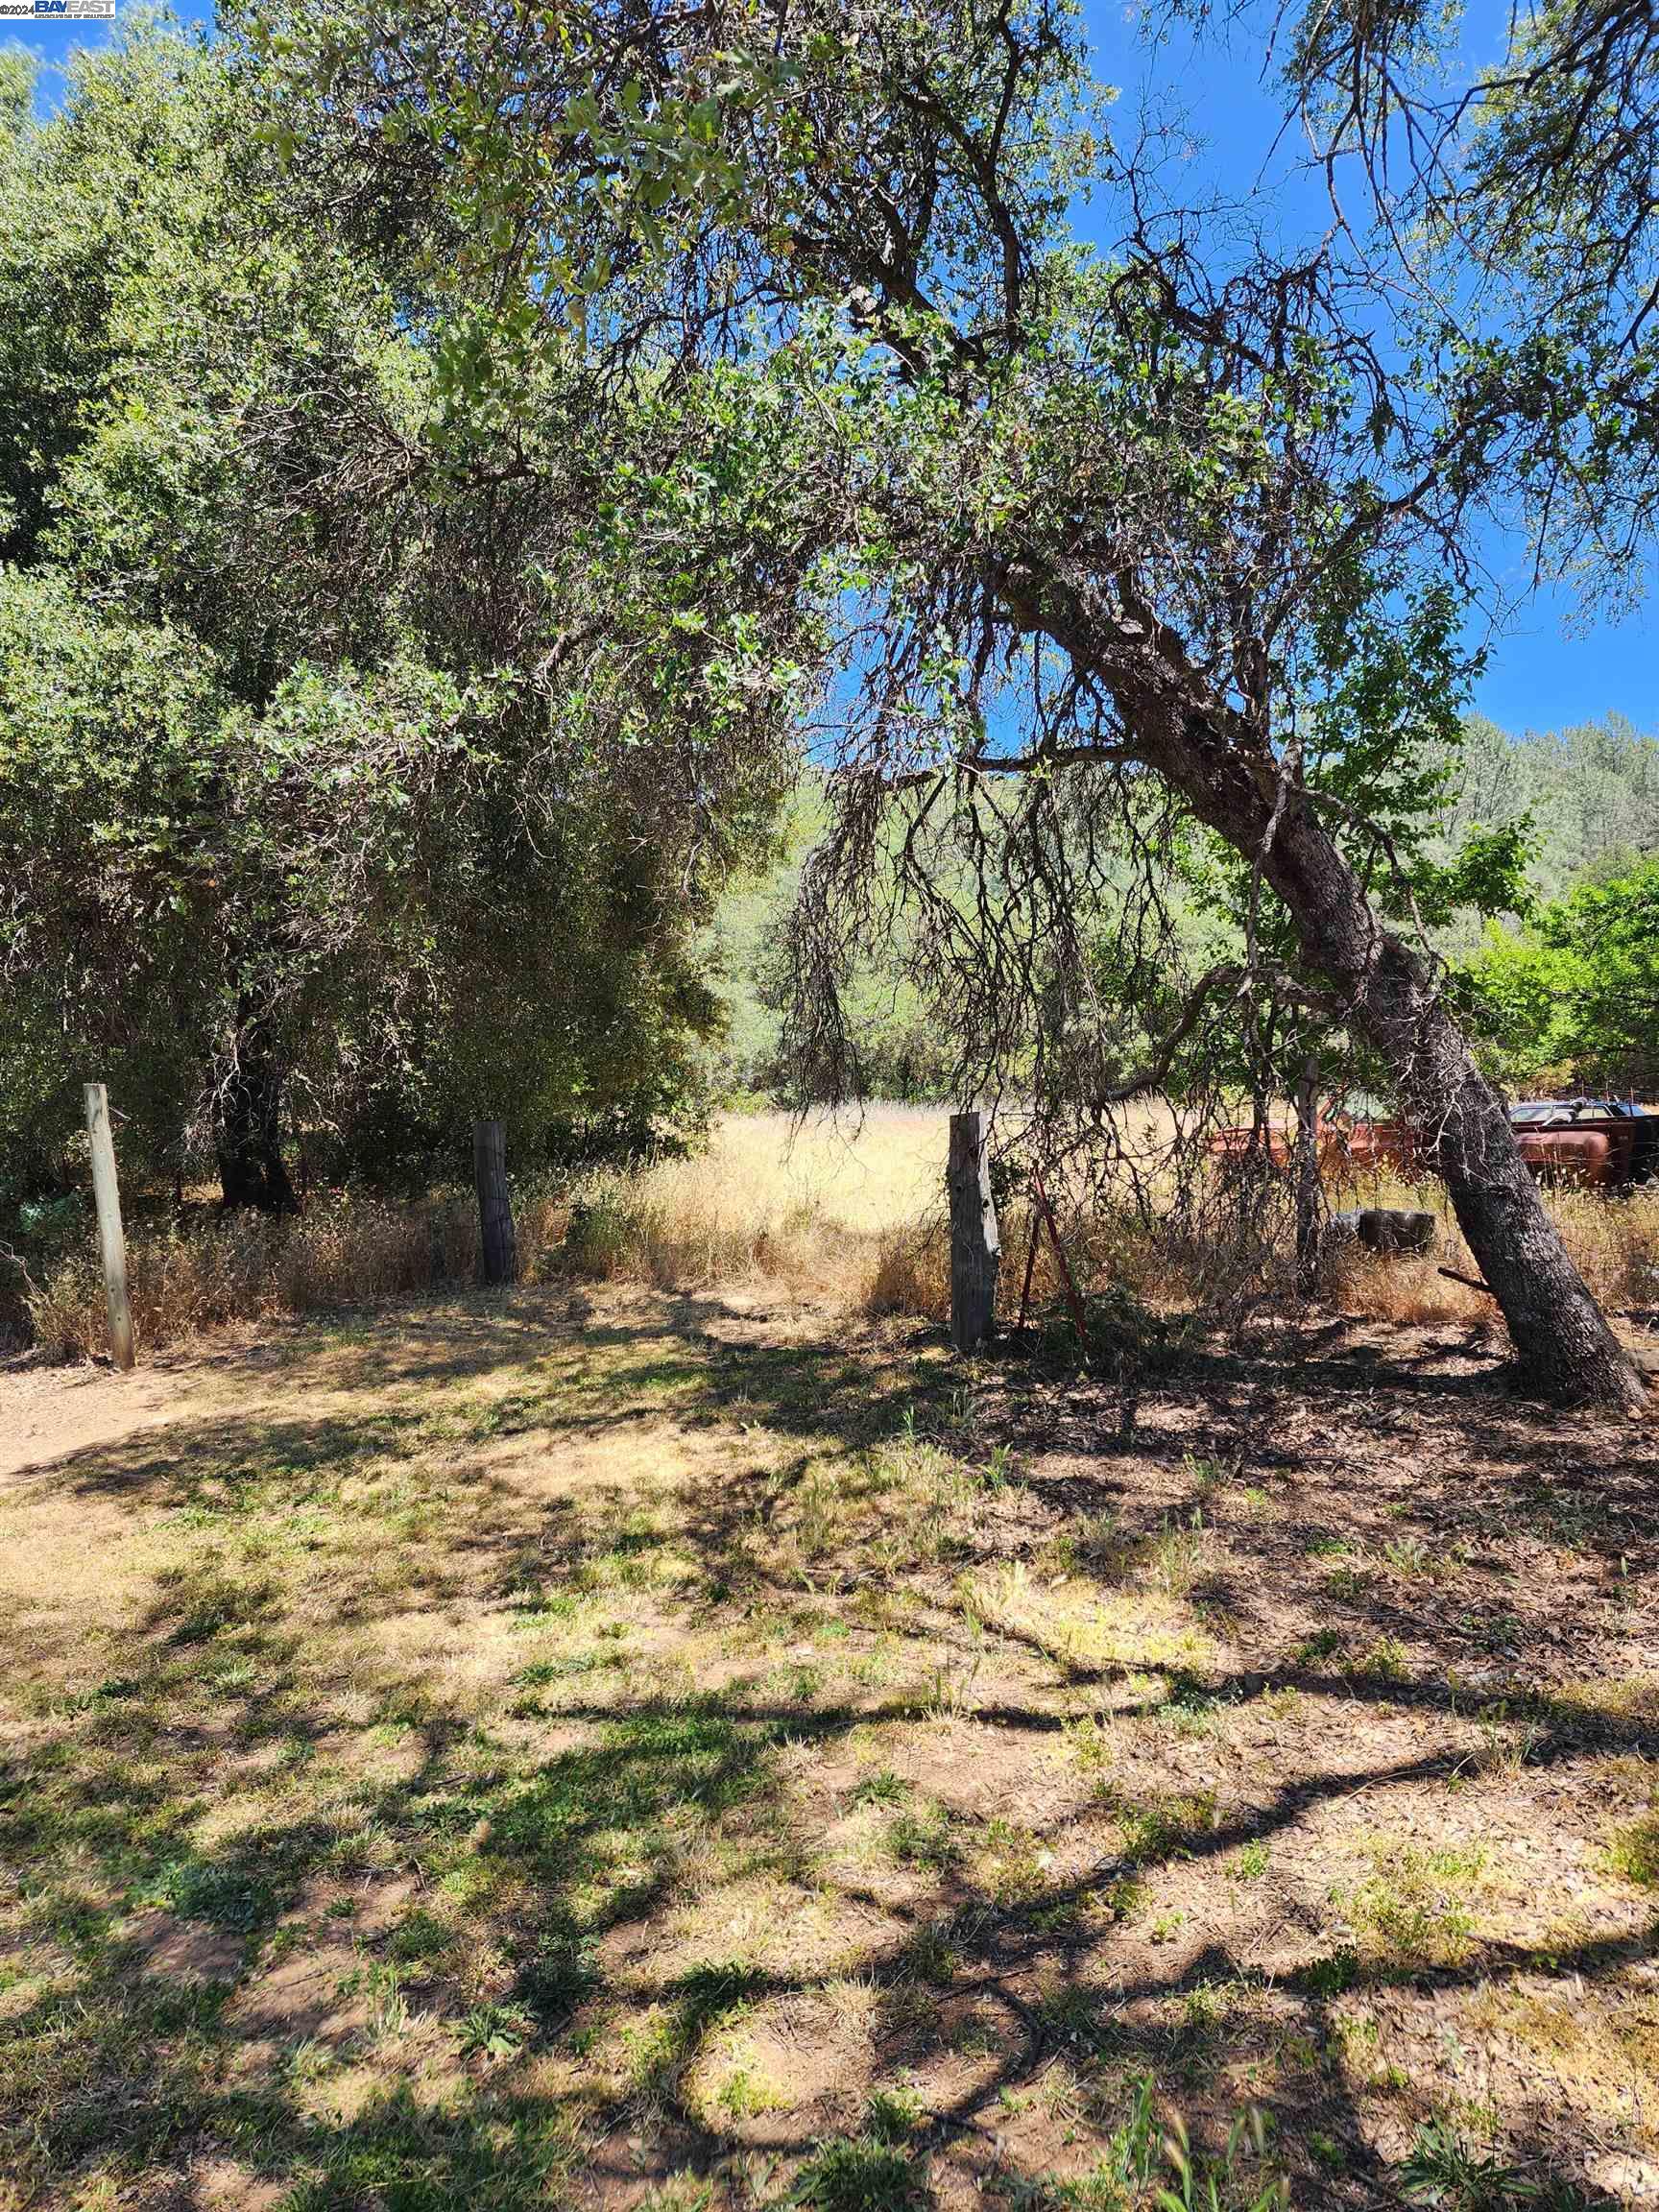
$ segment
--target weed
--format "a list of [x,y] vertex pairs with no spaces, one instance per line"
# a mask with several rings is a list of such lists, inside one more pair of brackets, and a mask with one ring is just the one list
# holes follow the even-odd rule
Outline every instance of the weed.
[[976,1654],[965,1668],[950,1668],[941,1665],[934,1668],[921,1709],[926,1718],[934,1719],[969,1718],[977,1710],[973,1689],[982,1667],[982,1655]]
[[558,1932],[543,1939],[542,1945],[519,1967],[515,1995],[543,2034],[558,2032],[598,1985],[598,1971],[589,1943],[575,1932]]
[[949,1927],[927,1922],[916,1930],[906,1942],[900,1956],[901,1971],[905,1978],[940,1987],[948,1985],[962,1968],[962,1954],[951,1941]]
[[1288,2176],[1272,2171],[1268,2160],[1269,2120],[1259,2107],[1249,2106],[1234,2120],[1220,2161],[1209,2161],[1195,2154],[1184,2121],[1177,2113],[1163,2143],[1163,2158],[1170,2179],[1156,2190],[1152,2200],[1161,2212],[1286,2212],[1291,2200]]
[[849,1801],[852,1806],[873,1805],[892,1807],[902,1805],[910,1793],[911,1785],[888,1768],[884,1768],[860,1780],[851,1793]]
[[417,1965],[437,1960],[450,1950],[455,1941],[455,1930],[426,1911],[418,1909],[409,1913],[392,1930],[387,1946],[390,1957],[400,1964]]
[[1116,2127],[1103,2155],[1087,2174],[1070,2178],[998,2176],[998,2190],[1023,2212],[1123,2212],[1128,2205],[1143,2201],[1143,2194],[1157,2169],[1161,2138],[1154,2100],[1156,2087],[1150,2076],[1142,2076],[1134,2083],[1130,2106],[1124,2119]]
[[714,2105],[731,2119],[742,2121],[786,2107],[789,2101],[786,2090],[755,2063],[752,2056],[747,2051],[731,2064],[719,2082],[713,2098]]
[[1155,1715],[1157,1724],[1181,1737],[1200,1737],[1214,1733],[1222,1724],[1223,1702],[1216,1695],[1199,1688],[1188,1686],[1179,1689],[1166,1699]]
[[496,2059],[516,2056],[532,2034],[533,2025],[524,2009],[498,2004],[477,2006],[468,2011],[459,2025],[458,2041],[463,2056]]
[[976,1870],[981,1887],[999,1910],[1007,1911],[1028,1903],[1042,1895],[1050,1858],[1034,1830],[996,1817],[987,1825],[977,1858]]
[[818,2212],[902,2212],[919,2200],[924,2179],[902,2147],[867,2133],[856,2138],[841,2136],[825,2141],[803,2168],[790,2194],[790,2203]]
[[915,2087],[907,2082],[873,2090],[867,2103],[865,2117],[865,2133],[873,2141],[891,2145],[902,2143],[923,2118],[924,2107]]
[[1098,1717],[1085,1716],[1066,1723],[1065,1742],[1070,1755],[1085,1774],[1099,1775],[1116,1764],[1118,1756],[1117,1734],[1110,1715]]
[[1395,1684],[1407,1680],[1409,1671],[1406,1649],[1395,1638],[1385,1636],[1379,1638],[1354,1660],[1350,1671],[1358,1678],[1383,1684]]
[[1535,2207],[1540,2212],[1594,2212],[1599,2200],[1588,2198],[1562,2176],[1531,2173],[1505,2161],[1494,2151],[1479,2152],[1443,2117],[1419,2127],[1410,2152],[1400,2171],[1404,2193],[1414,2201],[1445,2208],[1445,2212],[1508,2212],[1511,2207]]
[[1483,1743],[1482,1765],[1490,1771],[1518,1773],[1526,1767],[1540,1740],[1541,1731],[1537,1722],[1528,1719],[1512,1719],[1506,1702],[1501,1700],[1481,1708],[1478,1716]]
[[1043,1556],[1044,1570],[1061,1575],[1084,1571],[1120,1580],[1134,1562],[1140,1546],[1122,1530],[1118,1513],[1108,1507],[1074,1514],[1065,1530],[1047,1546]]
[[1122,1835],[1124,1859],[1133,1865],[1155,1863],[1189,1855],[1193,1844],[1214,1827],[1216,1805],[1214,1792],[1209,1790],[1139,1802],[1120,1802],[1112,1807]]
[[1376,1847],[1373,1873],[1356,1891],[1350,1906],[1355,1925],[1382,1957],[1409,1965],[1455,1964],[1467,1954],[1474,1923],[1465,1897],[1483,1872],[1484,1853],[1480,1848],[1426,1850],[1414,1844]]
[[1341,1995],[1354,1986],[1359,1976],[1360,1962],[1358,1954],[1351,1945],[1342,1945],[1332,1953],[1312,1961],[1297,1978],[1312,1994],[1328,1998]]
[[1609,1846],[1607,1857],[1611,1870],[1628,1883],[1645,1887],[1659,1887],[1659,1806],[1617,1830]]
[[1014,1478],[1014,1461],[1010,1449],[1004,1445],[998,1445],[991,1451],[981,1479],[987,1488],[996,1491],[1003,1490]]
[[251,1933],[274,1920],[279,1906],[276,1894],[268,1879],[238,1866],[192,1858],[169,1862],[132,1897],[134,1905],[165,1908],[182,1917],[206,1921],[228,1931]]
[[1204,1522],[1201,1508],[1194,1506],[1188,1521],[1173,1520],[1166,1516],[1150,1549],[1148,1567],[1149,1579],[1168,1597],[1188,1597],[1203,1569],[1209,1553],[1209,1532]]
[[1206,2042],[1214,2038],[1226,2019],[1238,1992],[1235,1984],[1206,1981],[1195,1984],[1184,1992],[1181,2002],[1181,2034],[1189,2042]]
[[1389,1571],[1402,1579],[1423,1578],[1435,1581],[1451,1579],[1463,1571],[1469,1559],[1468,1546],[1461,1541],[1431,1545],[1419,1537],[1409,1536],[1393,1540],[1383,1547],[1382,1556]]
[[923,1813],[901,1812],[888,1830],[888,1845],[895,1858],[905,1864],[934,1872],[944,1872],[960,1863],[961,1847],[952,1830],[949,1813],[937,1805]]

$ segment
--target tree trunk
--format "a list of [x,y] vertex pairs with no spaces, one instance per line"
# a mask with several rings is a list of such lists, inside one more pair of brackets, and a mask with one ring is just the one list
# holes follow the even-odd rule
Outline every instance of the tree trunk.
[[214,1142],[225,1211],[249,1208],[275,1214],[298,1212],[298,1203],[280,1147],[281,1076],[263,1027],[256,1018],[245,1018],[237,1034],[232,1064],[220,1080],[213,1103]]
[[1184,642],[1147,608],[1119,609],[1097,594],[1093,578],[1047,562],[1002,568],[997,583],[1019,628],[1046,634],[1110,692],[1126,733],[1121,752],[1162,775],[1241,856],[1258,866],[1291,916],[1306,968],[1334,985],[1347,1023],[1372,1046],[1395,1076],[1403,1111],[1438,1161],[1462,1234],[1504,1316],[1526,1382],[1560,1402],[1639,1410],[1647,1407],[1647,1389],[1632,1358],[1622,1349],[1569,1255],[1519,1152],[1506,1112],[1477,1068],[1465,1039],[1417,956],[1374,913],[1361,881],[1327,831],[1315,803],[1299,783],[1282,789],[1280,770],[1260,723],[1220,698],[1188,656]]
[[1374,914],[1362,886],[1302,789],[1292,788],[1272,832],[1275,794],[1273,763],[1215,732],[1202,714],[1165,724],[1147,757],[1247,859],[1262,855],[1263,876],[1291,914],[1307,967],[1335,983],[1353,1027],[1377,1050],[1395,1075],[1405,1115],[1427,1141],[1444,1177],[1461,1231],[1503,1313],[1526,1380],[1563,1403],[1593,1403],[1632,1410],[1647,1406],[1646,1388],[1633,1363],[1614,1336],[1567,1251],[1520,1154],[1505,1110],[1479,1070],[1463,1036],[1420,961]]

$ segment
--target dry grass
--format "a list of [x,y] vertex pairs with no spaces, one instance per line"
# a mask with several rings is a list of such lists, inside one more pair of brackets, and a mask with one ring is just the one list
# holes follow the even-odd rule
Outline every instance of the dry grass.
[[[460,1202],[417,1211],[356,1199],[349,1204],[315,1208],[296,1222],[273,1222],[250,1215],[194,1230],[129,1237],[128,1285],[138,1340],[147,1347],[179,1340],[233,1320],[265,1318],[421,1288],[442,1276],[472,1267],[475,1230]],[[57,1355],[81,1358],[103,1348],[106,1336],[102,1278],[95,1250],[68,1256],[49,1272],[28,1301],[36,1342]]]
[[[477,1220],[472,1199],[456,1195],[404,1205],[357,1195],[314,1204],[296,1221],[274,1221],[249,1215],[162,1234],[137,1234],[128,1239],[129,1286],[138,1342],[147,1348],[182,1341],[227,1323],[288,1316],[400,1295],[472,1278],[477,1264]],[[107,1329],[103,1285],[96,1250],[87,1247],[57,1263],[29,1293],[28,1308],[37,1345],[60,1358],[84,1358],[106,1348]],[[542,1272],[564,1231],[567,1209],[541,1195],[521,1196],[517,1209],[520,1257],[527,1273]]]
[[[515,1194],[521,1271],[529,1281],[568,1274],[687,1292],[745,1280],[773,1282],[792,1293],[874,1313],[947,1317],[950,1263],[942,1190],[947,1116],[935,1109],[877,1105],[855,1115],[727,1117],[702,1155],[630,1171],[591,1171],[562,1190],[521,1189]],[[470,1280],[476,1267],[476,1225],[469,1193],[401,1205],[359,1197],[318,1205],[293,1224],[249,1220],[130,1241],[130,1276],[140,1342],[155,1348],[231,1321],[299,1314]],[[1063,1209],[1066,1252],[1084,1290],[1110,1287],[1167,1315],[1228,1297],[1288,1296],[1294,1263],[1287,1213],[1263,1248],[1240,1236],[1225,1204],[1198,1222],[1145,1217],[1127,1202]],[[1333,1196],[1336,1203],[1411,1207],[1435,1212],[1441,1223],[1435,1250],[1425,1257],[1377,1258],[1344,1238],[1329,1243],[1324,1295],[1341,1310],[1400,1323],[1501,1326],[1491,1299],[1440,1272],[1478,1273],[1441,1191],[1383,1174]],[[1572,1253],[1599,1298],[1617,1310],[1659,1305],[1659,1190],[1614,1197],[1561,1190],[1548,1198]],[[104,1347],[106,1324],[96,1256],[89,1243],[38,1284],[29,1303],[36,1342],[59,1357],[84,1357]],[[1030,1209],[1020,1200],[1003,1207],[1004,1306],[1016,1305],[1031,1232]],[[1033,1283],[1038,1306],[1058,1304],[1062,1280],[1046,1239]]]
[[[1224,1218],[1182,1227],[1172,1218],[1147,1220],[1128,1204],[1107,1205],[1061,1216],[1066,1254],[1084,1294],[1111,1286],[1162,1314],[1172,1314],[1256,1296],[1293,1298],[1294,1240],[1287,1214],[1264,1244],[1228,1237]],[[1453,1323],[1499,1330],[1502,1322],[1490,1296],[1441,1272],[1479,1277],[1442,1189],[1369,1177],[1363,1190],[1333,1192],[1333,1202],[1432,1212],[1439,1220],[1435,1247],[1428,1255],[1377,1256],[1338,1231],[1327,1240],[1321,1294],[1343,1311],[1407,1325]],[[1545,1195],[1570,1252],[1599,1302],[1614,1311],[1659,1306],[1659,1190],[1614,1197],[1563,1189]],[[949,1311],[949,1252],[945,1224],[936,1214],[893,1227],[879,1239],[861,1302],[871,1314],[908,1313],[943,1322]],[[1011,1314],[1018,1300],[1033,1220],[1023,1204],[1004,1208],[1002,1298]],[[1046,1237],[1034,1270],[1033,1302],[1038,1309],[1058,1305],[1064,1283]]]
[[[1449,1321],[1498,1325],[1493,1301],[1482,1292],[1446,1278],[1442,1268],[1476,1277],[1479,1272],[1458,1230],[1444,1190],[1432,1185],[1412,1186],[1386,1174],[1366,1178],[1362,1189],[1340,1195],[1339,1203],[1406,1208],[1434,1212],[1439,1225],[1434,1252],[1421,1257],[1378,1257],[1346,1239],[1334,1247],[1327,1260],[1327,1292],[1339,1307],[1377,1318],[1419,1325]],[[1570,1253],[1599,1302],[1616,1311],[1659,1304],[1659,1189],[1649,1188],[1619,1195],[1571,1189],[1549,1189],[1545,1199]]]
[[[703,1155],[629,1171],[592,1171],[564,1189],[520,1186],[514,1194],[520,1271],[532,1282],[572,1272],[594,1280],[627,1279],[683,1291],[745,1278],[763,1278],[849,1306],[862,1299],[887,1232],[922,1217],[942,1182],[944,1117],[931,1110],[878,1105],[854,1116],[815,1116],[799,1128],[787,1116],[730,1117],[718,1123]],[[275,1223],[252,1217],[129,1238],[129,1282],[139,1342],[154,1349],[230,1322],[301,1314],[469,1281],[477,1268],[476,1216],[469,1192],[403,1204],[363,1197],[315,1203],[300,1220]],[[84,1358],[106,1348],[107,1327],[99,1262],[89,1235],[84,1248],[54,1265],[29,1292],[28,1309],[36,1343],[55,1357]]]
[[815,1115],[800,1125],[781,1114],[727,1118],[716,1126],[705,1154],[635,1171],[589,1174],[575,1186],[565,1259],[576,1271],[602,1279],[639,1279],[661,1288],[687,1289],[757,1275],[845,1304],[866,1301],[890,1239],[937,1234],[945,1140],[945,1118],[934,1110],[881,1105],[850,1116]]

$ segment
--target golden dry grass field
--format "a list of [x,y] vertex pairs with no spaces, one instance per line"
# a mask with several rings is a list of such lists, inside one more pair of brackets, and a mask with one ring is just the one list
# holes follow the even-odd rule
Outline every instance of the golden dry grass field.
[[[949,1290],[943,1194],[948,1116],[936,1108],[882,1104],[797,1122],[781,1113],[719,1118],[703,1153],[633,1171],[600,1171],[550,1188],[533,1183],[516,1197],[520,1264],[527,1279],[626,1279],[685,1291],[748,1279],[854,1309],[942,1318]],[[475,1270],[475,1208],[469,1192],[409,1203],[321,1196],[299,1222],[273,1225],[252,1217],[129,1238],[129,1272],[139,1341],[154,1350],[232,1322],[318,1311],[469,1280]],[[1409,1324],[1455,1320],[1499,1333],[1490,1300],[1440,1272],[1475,1272],[1442,1191],[1409,1188],[1387,1172],[1335,1195],[1339,1202],[1426,1207],[1441,1216],[1437,1249],[1431,1256],[1376,1262],[1352,1246],[1332,1251],[1326,1293],[1339,1310]],[[1208,1300],[1233,1259],[1215,1217],[1199,1230],[1162,1229],[1125,1206],[1061,1211],[1079,1277],[1129,1291],[1162,1310],[1181,1310]],[[1659,1189],[1609,1200],[1569,1189],[1549,1199],[1576,1261],[1602,1302],[1616,1310],[1659,1308]],[[108,1325],[91,1233],[78,1255],[50,1272],[31,1300],[36,1336],[48,1353],[74,1358],[102,1351]],[[1015,1304],[1031,1221],[1022,1196],[1004,1208],[1002,1233],[1009,1301]],[[1131,1122],[1128,1142],[1153,1174],[1171,1135],[1167,1117],[1148,1110]],[[1287,1219],[1266,1267],[1266,1286],[1281,1289],[1291,1271]],[[1046,1254],[1038,1293],[1057,1298],[1059,1281]]]
[[859,2211],[964,2207],[1640,2205],[1659,2191],[1659,1433],[1550,1413],[1505,1393],[1499,1346],[1462,1317],[1407,1326],[1333,1308],[1081,1372],[1040,1357],[956,1362],[933,1321],[860,1310],[870,1271],[937,1188],[942,1125],[885,1111],[856,1140],[820,1128],[785,1156],[762,1122],[729,1123],[709,1161],[589,1185],[577,1214],[524,1223],[535,1269],[573,1247],[587,1269],[495,1294],[386,1283],[375,1306],[239,1326],[144,1359],[135,1375],[35,1366],[0,1373],[0,2200],[83,2212],[447,2212],[455,2206]]

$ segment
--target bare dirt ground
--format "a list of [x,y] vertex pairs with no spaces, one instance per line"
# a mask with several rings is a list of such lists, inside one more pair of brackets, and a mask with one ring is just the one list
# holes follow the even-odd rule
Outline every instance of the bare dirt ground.
[[[1348,1323],[1202,1349],[1166,1373],[1067,1378],[1009,1358],[964,1370],[928,1329],[830,1316],[751,1288],[693,1299],[623,1288],[455,1298],[215,1342],[134,1375],[35,1369],[0,1381],[0,2202],[84,2206],[345,2206],[1079,2204],[1262,2203],[1282,2176],[1305,2205],[1659,2202],[1659,1430],[1559,1416],[1511,1398],[1480,1338]],[[1178,2115],[1194,2145],[1190,2182],[1161,2144]]]

